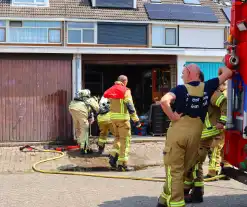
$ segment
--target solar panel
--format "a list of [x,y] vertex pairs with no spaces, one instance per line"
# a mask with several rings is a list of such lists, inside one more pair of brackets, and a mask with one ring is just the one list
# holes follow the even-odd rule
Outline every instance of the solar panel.
[[133,8],[133,0],[96,0],[96,7],[100,7],[113,8]]
[[218,22],[218,19],[210,7],[206,6],[196,6],[177,4],[145,4],[145,7],[149,17],[149,19],[154,20],[168,20],[187,21],[191,21],[210,22]]
[[227,7],[229,8],[224,8],[222,9],[224,14],[229,22],[231,21],[231,7]]

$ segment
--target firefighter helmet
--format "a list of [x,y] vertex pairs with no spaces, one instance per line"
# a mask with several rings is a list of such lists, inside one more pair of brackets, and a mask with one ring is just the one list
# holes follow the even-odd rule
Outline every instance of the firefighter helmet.
[[83,89],[78,91],[78,95],[81,97],[90,97],[91,95],[91,93],[89,89]]

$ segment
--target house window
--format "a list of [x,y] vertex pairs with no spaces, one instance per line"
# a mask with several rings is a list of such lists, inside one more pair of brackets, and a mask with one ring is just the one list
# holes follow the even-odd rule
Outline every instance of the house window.
[[95,23],[91,23],[75,22],[69,22],[68,25],[68,43],[71,44],[95,44],[96,42],[95,33],[96,27]]
[[191,4],[200,5],[200,0],[184,0],[184,4]]
[[49,0],[12,0],[12,5],[15,6],[49,6]]
[[176,28],[165,28],[165,44],[168,45],[176,45]]
[[151,0],[151,3],[161,3],[161,0]]
[[61,22],[51,22],[31,21],[10,21],[9,23],[8,42],[13,43],[33,43],[40,44],[57,43],[61,43],[61,34],[62,26]]
[[6,40],[6,22],[4,21],[0,21],[0,42],[5,42]]
[[167,27],[163,25],[152,25],[152,46],[157,47],[172,47],[177,46],[177,28],[175,27]]

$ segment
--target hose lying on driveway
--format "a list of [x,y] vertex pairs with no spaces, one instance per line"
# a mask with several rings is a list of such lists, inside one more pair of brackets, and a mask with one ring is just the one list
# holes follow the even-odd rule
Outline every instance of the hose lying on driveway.
[[[115,175],[117,176],[111,175],[100,174],[90,173],[69,171],[51,170],[47,170],[39,169],[37,166],[43,163],[59,159],[65,156],[65,153],[61,151],[51,150],[43,150],[37,149],[29,146],[25,146],[36,150],[37,150],[40,152],[46,152],[59,154],[60,155],[56,156],[46,159],[39,161],[34,164],[33,163],[32,169],[37,172],[48,174],[55,174],[72,175],[87,176],[103,178],[121,179],[136,180],[146,181],[159,182],[163,182],[165,181],[165,177],[164,179],[152,178],[141,177],[127,176],[121,176]],[[221,178],[225,177],[225,175],[221,175],[210,178],[204,179],[204,182],[208,182],[220,179]],[[22,146],[22,149],[20,147],[20,151],[24,149]]]

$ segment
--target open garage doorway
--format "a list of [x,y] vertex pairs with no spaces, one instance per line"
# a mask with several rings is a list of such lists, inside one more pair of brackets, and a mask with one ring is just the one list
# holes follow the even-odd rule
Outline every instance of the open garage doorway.
[[[163,95],[176,85],[177,75],[176,61],[176,56],[168,55],[93,55],[82,55],[82,78],[83,88],[87,88],[91,90],[92,95],[101,98],[105,91],[114,84],[119,75],[125,75],[129,78],[128,86],[131,90],[134,103],[138,115],[142,124],[142,128],[137,130],[136,128],[132,126],[132,135],[146,136],[150,134],[163,135],[167,128],[167,121],[161,108],[160,105],[155,105],[156,101],[159,101]],[[92,136],[98,136],[97,124],[93,124],[92,129]]]
[[[91,65],[85,65],[85,88],[90,89],[93,95],[101,97],[106,89],[112,86],[117,79],[119,75],[126,75],[129,79],[127,87],[131,89],[133,99],[138,115],[141,115],[147,113],[149,109],[151,104],[162,97],[155,97],[159,91],[162,95],[163,94],[169,91],[171,87],[171,70],[170,65]],[[155,92],[153,89],[154,86]]]

